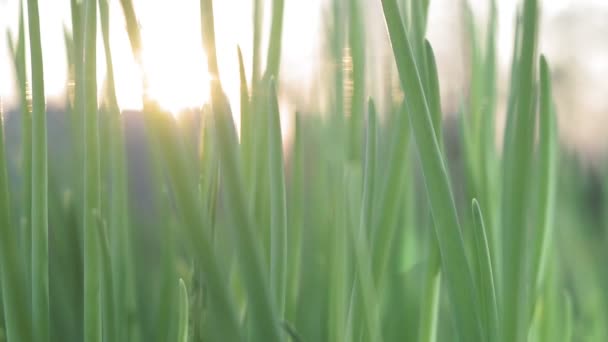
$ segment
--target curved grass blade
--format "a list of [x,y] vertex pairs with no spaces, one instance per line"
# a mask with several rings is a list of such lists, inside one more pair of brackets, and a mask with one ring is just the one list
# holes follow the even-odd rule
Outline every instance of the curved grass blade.
[[479,204],[476,199],[473,199],[472,204],[474,223],[474,245],[474,254],[476,262],[476,271],[477,287],[480,292],[482,316],[482,323],[486,331],[489,341],[497,340],[498,310],[494,274],[492,266],[493,264],[491,258],[489,244],[484,219]]
[[178,342],[188,342],[188,333],[189,313],[189,309],[188,294],[186,286],[183,279],[179,278],[179,305],[178,328]]
[[43,342],[49,340],[49,283],[48,223],[48,176],[47,143],[47,123],[45,109],[44,76],[40,30],[40,20],[37,0],[28,0],[28,16],[30,43],[32,82],[32,99],[33,103],[32,120],[32,205],[31,209],[32,239],[32,306],[35,325],[34,330],[35,341]]
[[422,168],[442,260],[442,272],[445,278],[453,317],[457,323],[457,331],[461,341],[483,341],[483,335],[480,324],[480,315],[478,301],[474,294],[475,285],[465,251],[464,243],[447,173],[434,129],[429,108],[411,47],[400,17],[398,8],[395,0],[382,0],[382,6],[403,90],[408,95],[406,102]]

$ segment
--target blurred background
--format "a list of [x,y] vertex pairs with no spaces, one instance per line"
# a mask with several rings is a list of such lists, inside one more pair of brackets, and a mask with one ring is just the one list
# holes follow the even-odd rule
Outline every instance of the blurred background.
[[[608,39],[608,2],[604,0],[543,0],[540,52],[547,55],[552,68],[562,141],[588,166],[601,161],[608,147],[608,135],[602,133],[608,122]],[[142,30],[145,68],[150,84],[149,94],[165,108],[175,113],[205,104],[208,91],[205,57],[200,42],[199,1],[163,1],[135,0],[135,6]],[[328,0],[287,1],[285,5],[285,13],[280,74],[281,104],[285,131],[289,134],[293,111],[322,112],[330,99],[325,98],[334,84],[327,76],[330,68],[344,68],[348,61],[346,51],[340,61],[328,52],[328,32],[333,30]],[[469,70],[468,43],[460,2],[447,0],[433,0],[430,7],[428,36],[437,54],[444,115],[457,113],[467,90]],[[239,112],[238,90],[239,85],[236,45],[242,49],[249,78],[251,74],[253,8],[250,0],[224,0],[215,2],[216,29],[221,80],[230,98],[235,113]],[[47,104],[50,109],[61,111],[69,78],[63,30],[69,31],[70,1],[41,1],[40,6]],[[365,1],[365,28],[367,62],[366,71],[367,95],[383,99],[387,82],[391,82],[399,89],[392,55],[385,30],[379,1]],[[141,109],[141,86],[138,69],[132,57],[119,2],[111,0],[111,35],[119,104],[124,111]],[[15,111],[18,102],[13,69],[9,58],[7,32],[17,33],[19,0],[0,0],[0,86],[0,93],[5,112]],[[504,107],[512,46],[514,21],[518,0],[502,0],[498,5],[499,116],[504,116]],[[479,28],[484,28],[488,13],[487,0],[470,0]],[[102,84],[105,65],[100,37],[98,52],[98,80]],[[266,1],[262,12],[265,30],[269,30],[271,2]],[[500,117],[496,121],[498,130],[502,129],[505,121]]]

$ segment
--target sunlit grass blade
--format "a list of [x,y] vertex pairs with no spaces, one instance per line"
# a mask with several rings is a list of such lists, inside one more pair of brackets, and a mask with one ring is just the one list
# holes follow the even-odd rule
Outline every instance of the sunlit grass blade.
[[45,107],[44,77],[40,31],[40,20],[37,0],[28,0],[28,17],[30,41],[30,51],[32,79],[32,176],[32,205],[31,209],[32,243],[32,306],[35,325],[34,330],[35,340],[41,342],[49,340],[49,278],[48,227],[48,183],[47,138],[47,123]]
[[490,342],[497,339],[497,327],[499,320],[494,274],[486,228],[483,216],[478,202],[474,199],[472,203],[473,217],[474,252],[477,286],[481,304],[482,320],[483,326],[486,331],[486,335]]
[[403,89],[407,95],[406,102],[408,113],[422,166],[426,187],[442,260],[442,271],[445,281],[452,314],[458,326],[457,331],[461,341],[483,341],[478,301],[475,295],[475,286],[465,251],[464,243],[447,173],[434,130],[430,112],[411,47],[400,17],[395,0],[382,0],[384,14]]
[[215,36],[215,29],[213,7],[213,0],[200,0],[201,25],[202,35],[202,42],[206,53],[209,73],[212,79],[219,81],[219,70],[217,58]]
[[269,124],[268,144],[269,164],[270,188],[270,199],[271,203],[270,208],[271,255],[270,278],[271,293],[275,296],[279,317],[283,318],[285,310],[287,264],[288,266],[287,239],[288,241],[285,184],[281,128],[279,108],[275,85],[272,79],[270,83],[269,112],[270,117]]
[[180,277],[179,284],[179,301],[178,324],[178,335],[177,342],[188,342],[189,309],[188,292],[184,282]]
[[500,330],[501,341],[522,341],[527,333],[528,318],[531,313],[528,286],[528,275],[525,271],[525,264],[531,259],[527,251],[527,222],[530,193],[529,189],[535,129],[534,67],[535,62],[538,21],[538,5],[536,0],[526,0],[524,3],[521,53],[518,58],[517,77],[517,100],[515,109],[508,121],[504,143],[504,155],[502,201],[502,273],[500,291],[502,312],[501,316],[502,326]]

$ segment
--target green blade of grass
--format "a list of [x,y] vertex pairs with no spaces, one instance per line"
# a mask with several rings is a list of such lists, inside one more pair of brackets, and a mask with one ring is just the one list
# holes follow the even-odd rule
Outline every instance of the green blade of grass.
[[540,116],[539,120],[540,130],[540,137],[538,154],[540,159],[539,168],[540,172],[538,186],[538,216],[534,231],[532,269],[530,273],[536,280],[534,286],[537,290],[541,288],[544,279],[545,265],[549,247],[552,240],[557,186],[557,161],[558,147],[556,127],[557,126],[555,114],[553,110],[551,82],[549,67],[544,56],[540,57]]
[[[427,238],[427,246],[428,264],[423,287],[424,299],[420,320],[419,341],[430,342],[436,341],[438,330],[439,302],[441,291],[441,286],[440,257],[438,244],[436,236],[431,232]],[[426,87],[428,94],[429,108],[433,127],[440,150],[443,150],[443,133],[442,124],[443,114],[441,108],[441,103],[437,67],[434,52],[428,40],[424,40],[424,55],[426,59],[425,67],[427,68],[426,75]]]
[[22,208],[20,222],[22,232],[21,237],[21,242],[23,250],[23,257],[27,273],[27,277],[26,275],[28,292],[31,292],[32,242],[31,212],[32,198],[32,115],[28,98],[26,66],[26,43],[24,17],[23,5],[20,1],[19,25],[17,43],[13,42],[10,32],[7,31],[7,40],[13,61],[15,73],[19,88],[19,96],[21,109],[22,131],[21,148],[23,181],[22,179]]
[[100,216],[96,215],[97,220],[95,229],[100,246],[100,267],[103,271],[102,288],[102,320],[103,326],[102,328],[104,340],[117,340],[117,327],[116,312],[114,308],[115,302],[114,298],[115,292],[113,281],[113,273],[110,248],[109,244],[106,224]]
[[115,339],[120,340],[127,339],[128,329],[127,325],[129,312],[135,310],[134,299],[133,263],[131,247],[131,228],[129,218],[128,197],[128,188],[125,149],[125,138],[123,128],[123,118],[120,112],[116,95],[114,78],[113,61],[110,46],[110,20],[109,5],[107,0],[99,0],[99,8],[106,65],[106,83],[105,96],[109,113],[110,163],[110,176],[111,180],[109,217],[111,258],[112,268],[115,275],[113,279],[114,300],[112,317],[115,321],[116,332]]
[[240,81],[240,103],[241,107],[240,124],[240,136],[241,156],[246,177],[246,182],[251,192],[254,190],[254,179],[253,164],[254,132],[252,116],[252,109],[245,71],[244,66],[243,57],[239,46],[237,50],[238,54]]
[[213,7],[213,0],[200,0],[201,25],[203,45],[206,53],[209,73],[212,79],[219,81],[219,70],[217,58],[215,38],[214,18]]
[[474,292],[475,287],[465,249],[447,173],[434,130],[430,112],[411,47],[403,26],[395,0],[382,0],[384,14],[403,89],[407,96],[406,102],[422,168],[442,260],[442,272],[445,278],[452,314],[457,323],[457,331],[461,341],[482,341],[483,337],[480,324],[479,304]]
[[101,290],[102,270],[100,266],[100,244],[97,231],[97,222],[101,207],[100,186],[99,120],[98,120],[96,70],[97,2],[93,0],[86,0],[85,5],[85,33],[84,64],[85,82],[83,86],[84,102],[84,149],[85,153],[84,176],[84,211],[83,215],[84,243],[84,338],[86,342],[102,342],[102,298]]
[[271,291],[275,295],[279,318],[283,318],[285,310],[286,281],[288,260],[287,245],[287,218],[286,209],[285,178],[284,174],[281,126],[277,95],[274,80],[271,80],[270,87],[269,108],[270,108],[268,152],[269,156],[270,196],[270,210],[271,254],[270,281]]
[[40,20],[37,0],[28,0],[28,20],[29,26],[32,81],[32,99],[33,103],[32,122],[32,193],[31,221],[32,227],[32,299],[33,313],[35,325],[34,330],[35,339],[42,342],[49,340],[49,296],[48,265],[49,261],[48,246],[48,183],[47,138],[47,124],[45,108],[44,77],[40,31]]
[[500,291],[502,312],[501,319],[503,323],[500,334],[503,341],[522,341],[527,333],[528,316],[531,312],[527,286],[528,281],[525,266],[528,261],[526,231],[529,201],[529,180],[533,150],[535,121],[534,108],[534,71],[538,20],[538,5],[536,0],[525,0],[524,5],[521,50],[517,70],[517,101],[513,116],[508,120],[504,144],[504,154],[502,204],[502,274]]
[[439,80],[436,61],[434,52],[428,40],[424,40],[424,44],[426,60],[427,74],[427,99],[436,138],[440,149],[443,150],[443,132],[442,125],[443,113],[441,107],[441,101],[439,85]]
[[493,267],[484,219],[478,202],[474,199],[472,203],[474,235],[474,253],[476,264],[476,271],[477,286],[480,293],[480,297],[482,313],[482,321],[486,330],[486,335],[490,341],[497,340],[498,310]]
[[360,160],[362,127],[364,119],[365,101],[365,33],[365,22],[361,14],[361,4],[359,0],[350,0],[349,31],[349,42],[352,61],[352,91],[350,112],[349,157],[352,160]]
[[253,0],[253,25],[252,29],[253,35],[252,44],[253,42],[252,63],[252,72],[251,76],[252,86],[257,85],[260,78],[260,67],[261,69],[260,62],[261,39],[262,33],[263,11],[263,0]]
[[283,24],[284,0],[273,0],[271,29],[267,57],[266,69],[264,77],[268,81],[272,76],[278,79],[279,73],[280,59],[282,43],[281,45]]
[[189,307],[188,294],[186,286],[183,280],[180,277],[179,284],[179,304],[178,327],[178,335],[177,342],[188,342],[188,336],[189,312]]

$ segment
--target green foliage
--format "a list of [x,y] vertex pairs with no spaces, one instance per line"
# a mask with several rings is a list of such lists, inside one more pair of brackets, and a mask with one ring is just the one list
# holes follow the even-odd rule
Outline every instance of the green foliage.
[[[0,282],[3,314],[0,323],[7,341],[378,341],[504,341],[607,340],[608,274],[602,266],[606,243],[588,231],[568,228],[591,220],[580,206],[584,178],[570,156],[559,154],[556,109],[552,100],[550,69],[545,58],[537,56],[539,6],[536,0],[525,0],[517,21],[502,155],[496,145],[496,1],[491,1],[487,30],[480,30],[466,0],[461,3],[470,51],[470,88],[463,100],[458,144],[463,148],[464,167],[458,171],[445,136],[437,60],[426,35],[429,1],[380,0],[404,99],[367,101],[369,71],[365,0],[331,0],[325,37],[333,67],[328,78],[328,113],[296,113],[293,144],[284,144],[279,105],[281,85],[280,68],[285,0],[272,1],[267,53],[262,52],[264,1],[253,0],[253,53],[249,78],[240,48],[234,58],[239,62],[241,123],[237,130],[219,70],[212,0],[200,0],[201,38],[211,77],[211,100],[191,121],[185,116],[172,116],[143,94],[144,171],[130,169],[128,117],[118,108],[110,32],[109,0],[72,1],[71,32],[64,33],[72,84],[67,104],[71,164],[47,157],[47,135],[39,19],[37,0],[28,0],[30,55],[26,54],[25,19],[21,18],[16,40],[8,34],[21,105],[21,186],[12,186],[9,177],[10,152],[4,145],[4,127],[0,132]],[[145,75],[137,11],[130,0],[120,0],[133,55]],[[96,47],[98,10],[107,73],[98,100]],[[140,178],[147,178],[145,196],[131,191]],[[32,104],[28,103],[27,61],[31,63]],[[145,210],[137,210],[139,200],[148,202]],[[464,194],[452,185],[463,183]]]

